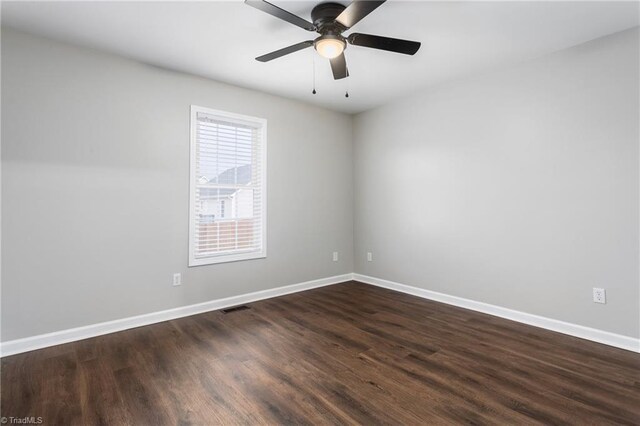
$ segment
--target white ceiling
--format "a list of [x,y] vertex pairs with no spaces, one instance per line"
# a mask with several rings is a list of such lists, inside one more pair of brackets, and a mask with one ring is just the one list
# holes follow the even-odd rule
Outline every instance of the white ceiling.
[[[266,63],[256,62],[255,57],[295,43],[313,38],[313,34],[250,7],[239,0],[222,2],[2,2],[2,24],[25,31],[72,43],[104,50],[158,66],[190,73],[237,85],[309,102],[340,111],[354,113],[369,109],[416,90],[500,66],[533,58],[599,37],[639,25],[638,2],[467,2],[387,1],[350,31],[383,35],[423,42],[420,50],[414,57],[350,46],[346,54],[351,77],[338,81],[333,80],[328,62],[317,55],[312,48]],[[275,4],[310,21],[310,11],[316,2],[292,2],[273,0]],[[315,58],[317,95],[311,95],[314,57]],[[343,97],[348,86],[350,98]]]

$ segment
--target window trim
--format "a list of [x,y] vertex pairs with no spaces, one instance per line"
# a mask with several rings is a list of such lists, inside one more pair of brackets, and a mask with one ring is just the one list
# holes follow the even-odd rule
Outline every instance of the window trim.
[[[267,158],[267,119],[222,111],[200,106],[190,105],[190,145],[189,168],[189,221],[188,250],[189,254],[188,265],[190,267],[223,263],[263,258],[267,258],[267,184],[266,180]],[[260,173],[261,207],[262,212],[261,219],[262,245],[261,250],[242,253],[221,254],[202,258],[196,258],[193,238],[195,234],[196,226],[195,214],[196,187],[195,183],[196,175],[197,129],[197,113],[204,113],[237,123],[253,126],[257,125],[260,129],[261,146],[260,153],[261,169]]]

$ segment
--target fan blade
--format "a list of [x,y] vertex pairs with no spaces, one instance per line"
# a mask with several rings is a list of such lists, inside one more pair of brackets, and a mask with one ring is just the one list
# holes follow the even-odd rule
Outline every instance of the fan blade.
[[255,58],[258,61],[263,62],[267,62],[278,58],[288,54],[293,53],[308,47],[313,46],[313,41],[309,40],[295,44]]
[[292,24],[309,31],[315,31],[315,26],[311,23],[302,18],[299,17],[264,0],[245,0],[246,4]]
[[355,0],[344,9],[336,19],[336,21],[346,27],[347,29],[352,27],[374,10],[385,2],[385,0],[380,1],[362,0]]
[[419,49],[422,43],[418,42],[405,40],[359,33],[352,33],[348,38],[348,42],[353,45],[366,47],[400,53],[410,55],[414,55]]
[[348,71],[345,57],[343,52],[342,54],[330,60],[330,62],[333,74],[335,80],[342,79],[348,77]]

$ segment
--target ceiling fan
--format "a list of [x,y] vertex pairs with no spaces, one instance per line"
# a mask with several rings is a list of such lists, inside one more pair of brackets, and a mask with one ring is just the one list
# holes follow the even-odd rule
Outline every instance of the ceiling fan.
[[415,54],[421,46],[420,42],[411,41],[359,33],[352,33],[345,37],[342,33],[348,30],[386,1],[354,0],[347,6],[337,3],[330,2],[317,4],[311,12],[312,23],[264,0],[245,0],[245,3],[260,10],[311,32],[316,32],[321,35],[315,39],[301,42],[255,58],[261,62],[267,62],[291,53],[313,46],[320,55],[330,60],[334,79],[341,79],[349,76],[344,51],[349,44],[411,55]]

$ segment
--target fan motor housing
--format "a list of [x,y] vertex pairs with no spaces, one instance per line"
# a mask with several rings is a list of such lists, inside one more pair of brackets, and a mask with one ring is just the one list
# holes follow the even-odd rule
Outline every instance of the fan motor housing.
[[340,33],[347,29],[337,22],[335,20],[345,8],[345,6],[338,3],[329,2],[319,4],[312,9],[311,16],[313,23],[317,29],[318,32],[323,33]]

